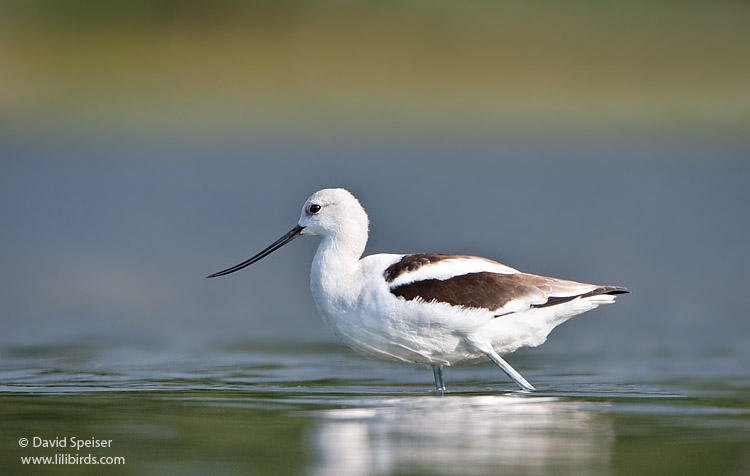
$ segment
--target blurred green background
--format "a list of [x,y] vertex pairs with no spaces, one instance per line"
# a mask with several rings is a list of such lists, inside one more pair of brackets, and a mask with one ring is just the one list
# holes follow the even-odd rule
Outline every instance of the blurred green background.
[[600,134],[604,132],[745,134],[750,123],[750,5],[743,1],[449,1],[372,1],[132,0],[5,0],[0,6],[0,125],[16,134],[42,130],[65,131],[73,129],[122,134],[257,135],[287,137],[292,133],[344,137],[353,134],[476,134],[570,132]]
[[[498,1],[0,0],[0,455],[2,474],[155,474],[518,475],[750,474],[750,361],[747,272],[750,267],[750,3],[746,1]],[[319,318],[309,293],[308,270],[317,242],[305,238],[231,277],[208,280],[204,276],[245,260],[295,225],[303,200],[323,187],[347,187],[362,201],[372,221],[367,253],[441,252],[486,256],[531,273],[628,287],[633,293],[557,328],[542,347],[518,351],[507,359],[540,390],[532,395],[508,393],[512,386],[492,364],[448,369],[449,395],[433,399],[429,369],[362,359],[343,347]],[[27,466],[19,459],[58,451],[18,447],[19,437],[111,437],[113,456],[127,456],[126,466]]]

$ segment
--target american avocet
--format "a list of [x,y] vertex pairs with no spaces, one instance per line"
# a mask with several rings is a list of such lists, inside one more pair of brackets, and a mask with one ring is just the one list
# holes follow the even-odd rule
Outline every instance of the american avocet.
[[235,266],[209,276],[209,278],[230,274],[254,263],[301,235],[312,235],[322,237],[311,267],[311,291],[320,314],[343,342],[353,349],[369,357],[431,365],[437,389],[444,391],[443,366],[490,358],[523,390],[535,389],[500,356],[526,346],[534,347],[543,343],[552,329],[573,316],[614,301],[615,295],[629,293],[625,287],[587,284],[524,273],[489,259],[471,256],[431,254],[377,254],[361,258],[368,238],[368,216],[358,200],[346,189],[325,189],[314,193],[304,204],[297,226],[255,256]]

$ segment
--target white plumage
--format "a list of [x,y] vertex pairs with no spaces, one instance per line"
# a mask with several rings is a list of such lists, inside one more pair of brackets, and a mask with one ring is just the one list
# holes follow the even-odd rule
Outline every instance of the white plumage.
[[432,365],[438,390],[444,390],[442,366],[490,358],[497,364],[524,390],[534,390],[532,386],[500,357],[521,347],[542,345],[551,330],[569,318],[603,304],[614,302],[615,294],[628,293],[624,287],[600,286],[527,274],[499,263],[481,257],[428,254],[378,254],[361,258],[368,238],[368,218],[358,200],[346,189],[324,189],[313,194],[305,203],[297,226],[267,248],[247,261],[208,277],[226,275],[254,263],[300,235],[313,235],[321,238],[311,269],[311,291],[319,313],[346,345],[368,357]]

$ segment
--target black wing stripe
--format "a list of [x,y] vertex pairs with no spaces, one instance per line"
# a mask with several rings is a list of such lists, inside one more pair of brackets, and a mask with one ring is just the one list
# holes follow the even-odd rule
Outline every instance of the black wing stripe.
[[567,296],[549,297],[546,303],[532,305],[531,308],[540,308],[552,306],[571,301],[577,298],[583,298],[601,295],[609,295],[626,294],[630,292],[626,288],[615,286],[601,286],[587,293],[571,296]]

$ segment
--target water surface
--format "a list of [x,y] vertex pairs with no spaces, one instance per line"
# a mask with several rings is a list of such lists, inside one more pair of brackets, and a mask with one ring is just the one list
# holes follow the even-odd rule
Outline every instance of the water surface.
[[[564,359],[524,352],[509,359],[540,390],[523,394],[492,364],[450,368],[445,371],[449,389],[443,396],[434,393],[429,368],[364,360],[338,345],[280,344],[270,345],[241,345],[194,348],[131,348],[124,346],[95,346],[19,348],[3,352],[0,367],[0,429],[4,467],[12,474],[251,474],[359,475],[636,474],[746,474],[750,465],[750,378],[702,378],[635,384],[592,372],[587,359]],[[21,465],[22,456],[45,456],[59,453],[125,457],[124,465]],[[71,436],[112,440],[111,448],[20,448],[18,439],[37,437],[49,439]],[[705,357],[719,366],[726,356]]]

